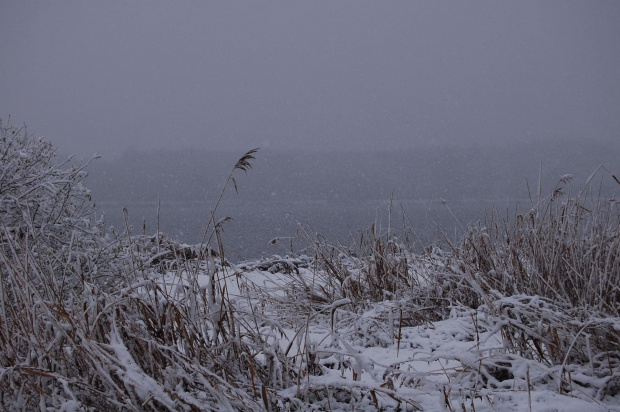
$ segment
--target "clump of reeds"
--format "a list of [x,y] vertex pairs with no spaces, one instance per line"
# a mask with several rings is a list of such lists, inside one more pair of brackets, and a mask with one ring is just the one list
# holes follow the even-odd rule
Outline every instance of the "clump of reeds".
[[[300,283],[295,289],[307,291],[294,296],[299,307],[305,296],[314,296],[306,305],[311,316],[330,315],[333,328],[360,345],[380,345],[398,341],[401,328],[431,321],[446,319],[452,310],[471,310],[476,335],[480,331],[499,333],[504,350],[492,354],[480,352],[477,364],[465,365],[458,384],[471,390],[501,388],[504,380],[527,379],[522,373],[528,362],[545,365],[546,373],[528,373],[527,378],[539,383],[554,379],[560,392],[580,391],[597,400],[617,392],[617,376],[620,371],[620,271],[620,210],[617,201],[594,194],[588,185],[576,194],[569,192],[570,176],[564,176],[549,196],[512,220],[503,220],[493,211],[484,222],[470,226],[460,243],[449,242],[446,250],[431,245],[418,255],[388,232],[380,235],[374,228],[361,234],[357,248],[332,247],[320,236],[307,236],[311,243],[316,286]],[[347,305],[339,309],[339,323],[333,327],[333,312],[323,310],[341,299],[347,299]],[[363,339],[357,339],[356,330],[363,330]],[[374,316],[361,316],[372,308]],[[477,319],[477,313],[485,314],[484,318]],[[356,328],[361,322],[365,323],[362,329]]]
[[[51,144],[26,134],[25,128],[1,127],[0,146],[0,408],[9,410],[43,408],[61,410],[84,408],[116,410],[257,410],[275,403],[274,391],[288,382],[290,375],[280,367],[285,361],[261,330],[253,314],[237,310],[229,298],[223,278],[227,269],[223,254],[215,262],[208,241],[203,247],[189,248],[169,241],[163,236],[130,236],[129,227],[124,235],[107,236],[101,223],[93,222],[93,205],[88,192],[81,184],[85,174],[81,168],[57,162]],[[233,170],[247,171],[255,151],[250,151],[239,160]],[[213,210],[207,228],[219,240],[220,223],[215,222]],[[236,184],[231,173],[228,180]]]
[[[555,334],[555,330],[570,330],[564,341],[549,343],[554,350],[546,356],[560,363],[568,356],[586,359],[584,338],[590,335],[590,346],[602,350],[620,350],[618,332],[601,320],[620,317],[620,209],[615,199],[603,200],[587,188],[574,195],[564,187],[570,182],[565,176],[549,196],[526,213],[517,215],[512,223],[501,222],[495,213],[485,223],[471,228],[456,252],[469,276],[470,284],[476,286],[478,302],[469,302],[472,306],[515,295],[538,296],[554,305],[558,312],[570,317],[570,322],[560,321],[556,325],[550,324],[550,335]],[[545,305],[531,311],[531,320],[537,322],[543,314],[536,312]],[[488,306],[497,311],[507,309],[497,304]],[[543,317],[544,321],[550,321],[549,317]]]
[[568,178],[564,178],[549,197],[526,213],[520,214],[510,223],[500,221],[496,214],[490,215],[484,225],[477,225],[469,230],[459,251],[459,255],[470,271],[483,276],[485,290],[497,290],[504,294],[534,294],[577,307],[617,316],[620,302],[620,295],[617,286],[620,281],[620,209],[615,199],[604,200],[594,196],[589,189],[583,190],[577,195],[564,193]]
[[[575,194],[570,193],[568,176],[562,178],[552,193],[525,213],[517,215],[512,221],[501,220],[495,212],[488,215],[485,221],[469,228],[460,244],[452,246],[450,256],[436,273],[436,281],[442,283],[444,296],[453,302],[487,314],[485,328],[501,330],[503,344],[508,354],[542,363],[554,372],[559,392],[579,390],[597,399],[614,392],[614,377],[620,372],[620,332],[617,327],[620,315],[620,209],[616,200],[595,196],[589,186]],[[496,355],[490,358],[480,357],[480,364],[471,370],[477,377],[488,366],[487,376],[493,375],[492,370],[502,370],[511,376],[519,364],[518,359]],[[492,366],[500,358],[501,367]]]

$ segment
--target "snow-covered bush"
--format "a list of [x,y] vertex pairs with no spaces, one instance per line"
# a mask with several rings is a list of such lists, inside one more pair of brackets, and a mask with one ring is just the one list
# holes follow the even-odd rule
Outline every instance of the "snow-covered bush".
[[63,278],[73,284],[86,272],[92,271],[94,254],[87,252],[91,249],[101,246],[100,228],[93,222],[94,205],[88,191],[82,184],[85,177],[84,165],[77,166],[72,163],[72,158],[58,163],[53,146],[44,140],[27,134],[25,127],[19,128],[3,125],[0,120],[0,238],[3,258],[9,259],[12,264],[23,262],[28,253],[39,259],[46,258],[46,267],[38,271],[28,271],[34,277],[48,275]]
[[[273,369],[284,360],[265,339],[250,314],[238,313],[231,303],[220,278],[224,269],[210,258],[202,260],[196,255],[181,253],[187,249],[158,235],[154,238],[124,235],[107,238],[93,218],[94,205],[82,184],[85,174],[82,167],[73,166],[71,162],[57,163],[50,143],[27,134],[25,128],[3,126],[0,144],[0,410],[77,410],[84,407],[99,410],[208,410],[258,409],[273,402],[273,390],[287,380],[289,375]],[[252,157],[252,151],[240,159],[234,169],[246,170]],[[211,217],[210,226],[217,238],[218,224]],[[172,271],[174,278],[172,286],[164,275]],[[166,268],[164,259],[175,260],[174,264]],[[208,279],[207,286],[197,279]]]

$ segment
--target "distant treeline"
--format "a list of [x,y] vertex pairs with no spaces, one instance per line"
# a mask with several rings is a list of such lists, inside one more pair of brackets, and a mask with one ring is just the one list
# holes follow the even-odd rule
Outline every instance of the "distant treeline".
[[[245,176],[238,176],[239,195],[245,201],[343,201],[388,200],[393,193],[396,200],[422,200],[443,198],[447,200],[486,199],[523,199],[528,197],[528,183],[532,197],[537,195],[539,169],[542,161],[543,193],[549,193],[562,175],[573,174],[575,187],[581,187],[598,165],[603,164],[614,173],[620,173],[620,149],[581,141],[569,143],[540,143],[514,144],[509,147],[486,145],[463,147],[442,147],[428,146],[415,150],[395,152],[281,152],[270,149],[259,151],[253,169]],[[115,160],[98,160],[90,166],[87,184],[98,202],[153,202],[160,198],[162,202],[187,201],[212,201],[217,197],[230,170],[242,153],[218,152],[200,149],[170,150],[132,151]],[[603,178],[603,190],[618,192],[618,185],[611,185],[611,179]]]

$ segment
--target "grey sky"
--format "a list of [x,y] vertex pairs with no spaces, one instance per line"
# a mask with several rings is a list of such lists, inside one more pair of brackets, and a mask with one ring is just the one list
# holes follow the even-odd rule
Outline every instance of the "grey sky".
[[413,148],[423,142],[483,143],[545,138],[590,139],[615,144],[620,140],[620,1],[474,1],[470,2],[402,1],[270,1],[266,2],[208,1],[0,1],[0,118],[26,123],[31,131],[50,137],[62,151],[86,156],[95,152],[111,156],[131,147],[138,149],[194,146],[222,149],[246,150],[257,146],[301,150],[390,149]]

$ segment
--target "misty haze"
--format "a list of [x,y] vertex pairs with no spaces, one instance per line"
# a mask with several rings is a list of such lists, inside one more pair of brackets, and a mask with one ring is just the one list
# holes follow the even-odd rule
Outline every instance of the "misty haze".
[[103,156],[88,168],[90,189],[110,225],[124,231],[123,207],[127,207],[134,232],[157,230],[157,201],[161,203],[159,226],[180,242],[197,243],[232,164],[247,150],[261,147],[254,170],[239,179],[239,196],[226,195],[217,215],[235,218],[224,229],[232,259],[282,252],[282,242],[268,248],[270,239],[297,236],[301,225],[344,245],[373,223],[385,225],[392,198],[392,225],[403,228],[403,210],[424,244],[436,241],[438,224],[454,238],[461,227],[478,220],[494,207],[503,216],[531,206],[531,195],[538,190],[539,173],[550,191],[562,175],[574,174],[577,187],[602,163],[614,172],[620,158],[620,51],[618,47],[620,6],[612,2],[534,2],[476,3],[392,2],[389,6],[372,2],[239,2],[175,5],[164,2],[101,3],[24,1],[0,6],[0,48],[7,57],[0,64],[0,115],[27,124],[30,131],[51,139],[61,153],[88,159],[94,152]]
[[[88,183],[109,224],[124,231],[123,207],[127,207],[134,231],[157,230],[157,200],[161,201],[160,228],[180,241],[196,243],[232,164],[246,151],[260,146],[255,169],[239,179],[239,196],[226,195],[218,214],[236,219],[224,228],[232,258],[247,258],[283,250],[267,247],[273,237],[297,237],[298,224],[307,225],[334,242],[349,243],[351,236],[375,223],[385,225],[391,197],[393,225],[402,227],[401,204],[424,243],[436,241],[438,224],[454,237],[456,228],[477,220],[493,207],[502,215],[516,206],[529,207],[531,191],[536,193],[541,162],[545,190],[551,190],[561,175],[573,174],[579,187],[601,163],[613,170],[618,164],[620,145],[620,52],[618,48],[620,7],[614,2],[475,3],[393,2],[388,6],[372,2],[239,2],[175,5],[164,2],[101,3],[26,1],[0,5],[0,48],[7,57],[0,62],[0,115],[27,124],[30,131],[51,139],[61,153],[87,159],[95,152],[104,158],[92,164]],[[445,200],[460,222],[456,221],[441,199]]]
[[[573,182],[568,187],[578,191],[600,164],[614,164],[620,157],[620,152],[609,150],[608,146],[575,141],[571,143],[547,141],[507,146],[447,147],[421,145],[419,149],[397,152],[375,151],[357,151],[325,153],[260,150],[251,170],[237,176],[238,194],[230,187],[215,218],[233,217],[224,227],[223,235],[229,258],[236,261],[272,254],[285,254],[291,251],[291,242],[296,253],[310,245],[316,232],[332,243],[353,246],[360,232],[374,225],[386,230],[390,224],[395,234],[404,235],[418,248],[448,239],[455,240],[463,234],[463,228],[493,212],[508,220],[531,209],[538,201],[539,177],[543,177],[541,191],[545,197],[553,192],[562,176],[572,174]],[[134,233],[155,234],[159,222],[161,231],[185,243],[200,243],[205,228],[231,168],[240,154],[232,152],[214,152],[206,150],[167,150],[144,152],[130,152],[113,161],[98,160],[92,164],[87,184],[107,222],[120,232],[125,231],[124,206],[128,209],[129,222]],[[619,188],[610,177],[598,175],[594,181],[596,188],[606,195],[617,193]]]
[[620,0],[413,1],[327,0],[288,1],[0,0],[0,410],[80,410],[423,411],[620,411]]

